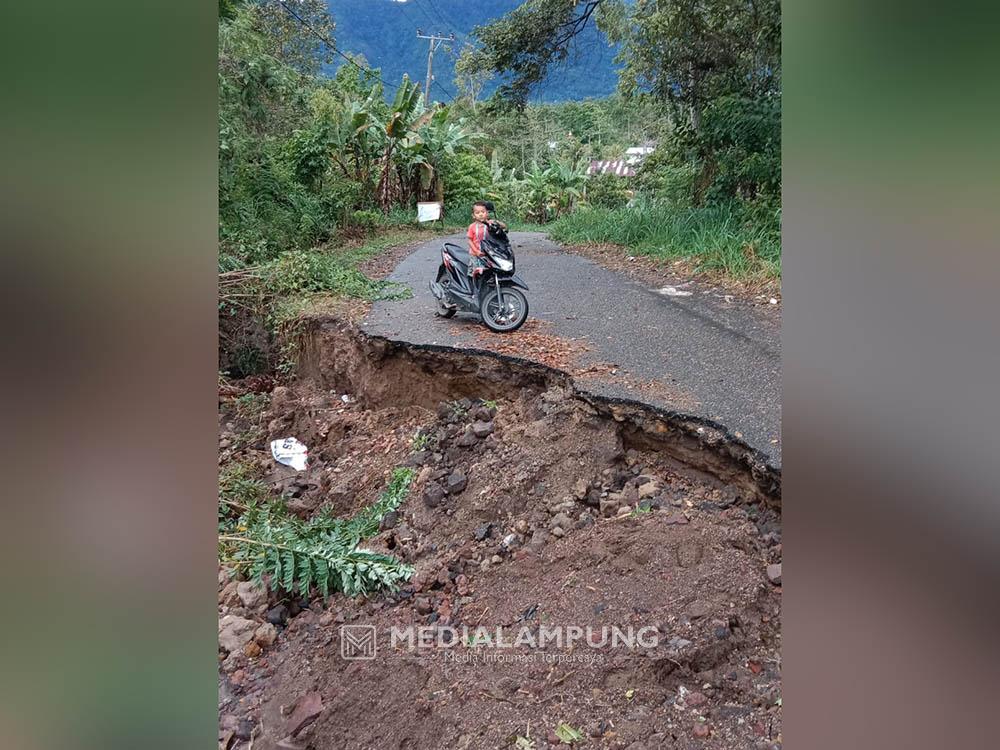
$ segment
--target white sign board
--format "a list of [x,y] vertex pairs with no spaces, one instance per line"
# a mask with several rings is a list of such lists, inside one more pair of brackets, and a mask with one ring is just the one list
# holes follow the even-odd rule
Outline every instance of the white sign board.
[[440,220],[442,211],[442,204],[437,202],[418,202],[417,205],[418,222],[423,222]]

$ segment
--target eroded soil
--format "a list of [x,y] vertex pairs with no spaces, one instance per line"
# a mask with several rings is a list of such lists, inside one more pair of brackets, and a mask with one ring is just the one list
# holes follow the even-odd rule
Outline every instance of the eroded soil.
[[[241,649],[220,648],[220,746],[264,748],[540,748],[560,746],[576,731],[575,746],[602,748],[742,748],[780,744],[780,476],[720,425],[579,393],[567,374],[501,355],[405,345],[366,335],[330,317],[313,321],[306,331],[298,383],[273,388],[263,413],[250,421],[237,409],[238,383],[220,397],[221,458],[256,461],[273,489],[290,497],[289,507],[304,517],[330,506],[346,516],[375,500],[395,466],[412,466],[417,474],[408,498],[365,546],[390,553],[415,566],[415,576],[396,593],[351,600],[339,595],[323,600],[251,591],[220,572],[220,616],[276,625]],[[293,435],[310,447],[310,466],[302,473],[277,465],[265,450],[269,440]],[[497,648],[497,641],[569,627],[592,630],[571,646]],[[375,626],[376,654],[370,661],[342,658],[341,626]],[[647,637],[632,648],[601,642],[602,625],[645,630]],[[441,647],[392,642],[390,629],[417,626]],[[492,641],[462,641],[480,626]]]

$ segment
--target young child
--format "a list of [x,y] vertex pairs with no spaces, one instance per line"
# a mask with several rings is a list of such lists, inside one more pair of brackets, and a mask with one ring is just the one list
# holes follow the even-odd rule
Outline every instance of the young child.
[[481,273],[486,264],[481,260],[483,253],[480,245],[485,238],[490,225],[495,224],[506,230],[506,225],[502,222],[489,218],[489,209],[485,201],[477,201],[473,206],[472,211],[473,221],[468,228],[467,233],[470,261],[468,268],[469,276],[476,277],[477,271]]

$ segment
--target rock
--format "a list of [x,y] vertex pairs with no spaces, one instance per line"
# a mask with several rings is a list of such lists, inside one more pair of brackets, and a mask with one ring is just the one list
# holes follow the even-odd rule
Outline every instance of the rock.
[[782,566],[780,562],[775,564],[771,564],[767,566],[766,573],[768,580],[775,585],[781,585],[781,576]]
[[241,601],[237,591],[239,582],[235,581],[231,581],[219,592],[219,603],[228,607],[232,607],[238,605]]
[[316,692],[311,692],[302,696],[297,702],[286,724],[286,731],[294,738],[313,722],[325,709],[320,694]]
[[425,597],[418,597],[414,602],[414,607],[417,612],[422,615],[428,615],[433,609],[432,605],[429,599]]
[[422,466],[428,462],[431,456],[430,452],[426,450],[423,450],[412,453],[406,461],[406,465],[411,467]]
[[539,528],[534,531],[530,540],[527,546],[534,551],[539,551],[547,543],[549,535],[544,529]]
[[618,500],[609,498],[601,501],[599,506],[601,515],[605,517],[612,517],[617,514],[618,511],[621,506]]
[[493,526],[491,523],[486,523],[476,528],[474,532],[474,537],[476,541],[483,541],[491,535]]
[[628,506],[624,506],[618,509],[617,515],[621,517],[629,515],[632,513],[632,509]]
[[641,499],[653,498],[659,491],[659,487],[655,481],[648,481],[638,486],[638,498]]
[[467,478],[460,470],[456,470],[447,477],[445,488],[448,494],[453,495],[460,493],[467,487]]
[[272,645],[276,639],[277,635],[277,631],[274,625],[270,623],[263,623],[255,630],[253,638],[256,643],[262,647],[266,647]]
[[527,533],[529,528],[526,520],[522,519],[518,519],[514,526],[516,532],[523,535]]
[[265,608],[267,601],[267,593],[255,583],[250,581],[244,581],[237,584],[237,593],[240,600],[248,610],[253,611]]
[[599,509],[600,501],[608,496],[596,488],[592,488],[587,494],[584,501],[587,505]]
[[675,511],[668,514],[664,520],[665,525],[684,525],[689,523],[689,521],[685,515],[679,511]]
[[472,429],[468,429],[456,442],[456,445],[463,448],[473,447],[477,443],[478,439]]
[[257,658],[262,652],[260,645],[253,641],[249,641],[243,648],[243,653],[249,658]]
[[672,636],[668,642],[668,648],[672,650],[681,650],[693,644],[692,641],[676,636]]
[[244,718],[238,721],[235,731],[235,737],[242,741],[248,741],[252,736],[255,725],[251,720]]
[[491,564],[495,564],[494,565],[502,563],[502,559],[500,555],[494,554],[490,559]]
[[684,701],[688,707],[698,707],[708,703],[708,698],[703,693],[694,691],[696,692],[691,692],[686,695]]
[[220,647],[229,652],[239,651],[253,639],[254,632],[257,626],[257,622],[233,615],[225,615],[219,622],[218,642]]
[[502,546],[509,550],[515,549],[521,545],[522,539],[517,533],[509,533],[502,541]]
[[713,607],[709,602],[702,600],[695,600],[688,608],[686,613],[689,619],[693,620],[703,618],[709,615],[712,611]]
[[475,421],[472,426],[471,429],[475,437],[481,439],[486,437],[494,432],[494,423],[491,421],[486,422],[482,421]]
[[710,727],[706,724],[700,723],[696,723],[693,729],[693,733],[694,737],[701,739],[706,739],[710,736],[711,732]]
[[565,532],[561,526],[554,526],[551,531],[552,535],[558,538],[562,538],[565,534]]
[[579,479],[574,486],[574,496],[579,500],[583,500],[586,498],[590,488],[590,482],[586,479]]
[[423,492],[422,497],[424,504],[429,508],[435,508],[441,503],[445,496],[445,491],[437,482],[432,482],[426,486]]
[[400,516],[398,511],[391,511],[382,518],[379,527],[381,531],[392,529],[397,525]]
[[572,524],[572,519],[564,513],[559,513],[550,519],[549,525],[551,530],[557,527],[562,527],[562,529],[569,528]]
[[283,604],[280,604],[267,611],[266,616],[267,622],[274,625],[284,625],[289,616],[289,611],[287,606]]

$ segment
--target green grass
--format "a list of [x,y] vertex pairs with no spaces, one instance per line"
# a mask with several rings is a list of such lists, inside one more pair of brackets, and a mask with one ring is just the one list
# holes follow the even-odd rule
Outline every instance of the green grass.
[[564,244],[610,244],[621,245],[636,254],[664,258],[686,258],[694,260],[698,271],[717,272],[737,280],[763,280],[781,278],[780,210],[736,204],[695,208],[681,208],[665,205],[614,209],[582,208],[557,220],[545,228],[553,239]]

